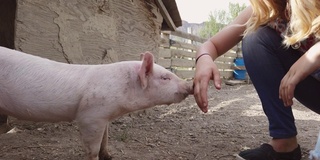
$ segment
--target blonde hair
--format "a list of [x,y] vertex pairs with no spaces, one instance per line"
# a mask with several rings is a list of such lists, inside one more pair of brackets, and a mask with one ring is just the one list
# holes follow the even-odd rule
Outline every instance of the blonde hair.
[[287,46],[292,45],[307,38],[313,34],[316,38],[320,38],[320,0],[288,0],[289,2],[286,0],[250,0],[253,12],[252,16],[247,23],[247,28],[245,32],[245,35],[256,30],[259,26],[267,24],[269,22],[274,20],[278,18],[286,19],[290,21],[288,25],[289,29],[288,33],[285,37],[283,43]]

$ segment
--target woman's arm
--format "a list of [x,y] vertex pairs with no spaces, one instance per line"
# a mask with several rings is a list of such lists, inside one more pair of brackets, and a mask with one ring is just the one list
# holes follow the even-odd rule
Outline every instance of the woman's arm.
[[252,13],[252,10],[250,6],[249,6],[240,13],[238,17],[234,19],[234,21],[217,33],[212,37],[202,44],[197,53],[196,56],[197,57],[203,53],[209,53],[214,61],[216,58],[229,50],[241,41],[242,37],[243,34],[246,28],[246,23],[250,17]]
[[320,41],[313,46],[302,56],[293,64],[282,80],[279,89],[279,98],[283,100],[285,106],[291,106],[293,103],[294,91],[297,84],[315,71],[320,68]]
[[196,64],[196,68],[194,80],[194,96],[198,106],[202,111],[206,113],[208,109],[207,107],[208,103],[207,94],[208,85],[210,80],[213,80],[216,88],[219,89],[221,88],[221,81],[219,72],[217,67],[212,60],[216,60],[215,59],[229,50],[241,41],[244,32],[246,28],[246,23],[249,19],[251,17],[252,11],[251,7],[249,6],[239,14],[239,16],[231,23],[201,45],[198,50],[196,54],[196,58],[197,60]]

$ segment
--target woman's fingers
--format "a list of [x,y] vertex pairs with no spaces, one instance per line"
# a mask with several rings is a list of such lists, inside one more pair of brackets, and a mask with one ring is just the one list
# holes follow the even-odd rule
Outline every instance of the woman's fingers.
[[289,106],[293,105],[294,92],[295,88],[296,85],[292,82],[296,82],[294,80],[290,74],[286,74],[282,80],[279,89],[279,98],[282,99],[285,106]]

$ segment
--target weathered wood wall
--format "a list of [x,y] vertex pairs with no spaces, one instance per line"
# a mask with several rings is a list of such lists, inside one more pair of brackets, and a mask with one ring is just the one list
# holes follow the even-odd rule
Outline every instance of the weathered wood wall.
[[127,60],[138,60],[141,52],[150,51],[157,57],[160,38],[160,29],[163,19],[158,8],[153,0],[58,0],[17,0],[16,35],[15,41],[16,49],[32,54],[62,62],[68,63],[87,64],[93,64],[108,63]]
[[0,3],[0,46],[1,46],[9,48],[14,49],[14,30],[15,20],[14,22],[16,11],[15,13],[16,7],[16,1],[12,0],[1,0]]
[[[201,38],[191,34],[186,33],[179,31],[172,32],[162,32],[161,44],[159,54],[159,58],[158,63],[168,69],[169,69],[180,77],[186,79],[191,79],[194,77],[195,67],[195,59],[196,51],[200,44],[204,42],[206,39]],[[234,61],[236,57],[240,54],[240,50],[238,45],[233,47],[233,48],[223,55],[217,58],[215,62],[218,67],[220,72],[221,78],[226,79],[232,79],[233,77],[234,65]]]

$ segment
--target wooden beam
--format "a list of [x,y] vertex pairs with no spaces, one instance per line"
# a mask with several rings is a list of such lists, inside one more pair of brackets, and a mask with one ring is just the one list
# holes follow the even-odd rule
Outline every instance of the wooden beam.
[[160,12],[164,19],[167,24],[168,24],[169,28],[173,30],[174,31],[175,31],[177,27],[175,25],[168,11],[162,1],[163,0],[155,0],[156,3],[160,10]]
[[188,33],[181,31],[178,30],[174,31],[162,31],[162,33],[172,35],[186,39],[193,41],[195,41],[201,43],[205,42],[207,39],[202,38],[198,36]]

